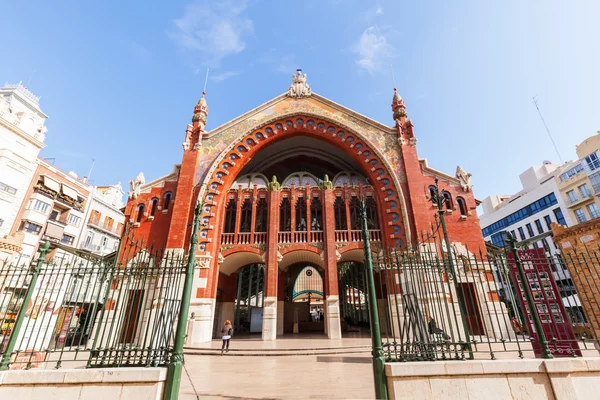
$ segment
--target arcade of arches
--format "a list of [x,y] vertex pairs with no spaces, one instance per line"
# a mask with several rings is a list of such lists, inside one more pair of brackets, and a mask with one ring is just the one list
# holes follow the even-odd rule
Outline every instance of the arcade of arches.
[[[483,249],[483,241],[475,209],[477,203],[471,191],[470,176],[458,167],[455,177],[430,168],[426,161],[418,158],[412,122],[408,119],[403,100],[395,91],[392,101],[393,127],[383,125],[307,90],[291,89],[287,92],[212,131],[204,131],[209,109],[204,95],[195,107],[192,122],[186,129],[181,163],[169,174],[148,183],[133,180],[125,214],[138,235],[151,243],[176,251],[188,251],[195,203],[202,203],[197,260],[191,308],[194,318],[189,329],[191,343],[205,342],[217,337],[224,320],[232,320],[238,333],[259,333],[265,341],[286,333],[321,332],[333,339],[340,338],[344,332],[359,330],[368,323],[363,262],[363,237],[358,211],[360,201],[364,200],[367,207],[368,234],[374,253],[388,247],[407,249],[414,245],[413,240],[434,221],[435,210],[430,201],[430,187],[437,178],[445,196],[446,222],[454,244],[460,248]],[[386,295],[378,292],[378,299]]]
[[[343,332],[356,330],[367,320],[364,290],[357,287],[348,286],[354,297],[340,296],[349,303],[340,304],[339,269],[349,261],[362,261],[362,236],[359,209],[360,200],[364,199],[367,209],[367,222],[370,238],[374,245],[381,244],[382,238],[378,193],[358,163],[335,146],[314,138],[301,135],[276,142],[258,154],[239,172],[224,199],[220,247],[223,258],[219,270],[214,318],[214,336],[218,335],[216,328],[228,320],[233,321],[239,333],[264,333],[265,301],[265,263],[256,263],[256,250],[262,251],[274,237],[277,247],[277,268],[276,307],[278,313],[274,321],[273,334],[313,332],[325,333],[331,338],[339,338]],[[328,250],[335,257],[327,257]]]

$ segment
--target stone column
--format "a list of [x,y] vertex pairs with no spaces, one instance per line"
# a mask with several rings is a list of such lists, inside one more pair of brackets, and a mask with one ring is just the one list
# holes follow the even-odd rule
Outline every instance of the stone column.
[[325,189],[323,192],[323,214],[324,226],[325,272],[326,278],[324,282],[327,286],[324,291],[327,294],[325,300],[325,331],[329,339],[341,339],[341,331],[339,307],[337,264],[337,254],[335,239],[335,218],[333,205],[335,200],[335,195],[332,189]]

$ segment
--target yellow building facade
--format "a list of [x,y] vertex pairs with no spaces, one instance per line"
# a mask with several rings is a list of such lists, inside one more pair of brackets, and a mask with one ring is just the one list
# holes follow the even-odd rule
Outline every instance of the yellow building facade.
[[576,147],[578,160],[568,163],[562,168],[562,172],[556,175],[557,182],[560,193],[568,207],[568,211],[572,220],[576,224],[584,222],[600,217],[600,130],[596,135],[589,137]]

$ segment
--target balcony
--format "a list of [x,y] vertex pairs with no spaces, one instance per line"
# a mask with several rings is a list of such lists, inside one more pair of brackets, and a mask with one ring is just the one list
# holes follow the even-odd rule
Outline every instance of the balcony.
[[576,219],[578,223],[582,223],[587,221],[587,217],[584,215],[576,215]]
[[76,201],[65,195],[61,193],[55,191],[47,187],[42,184],[38,183],[38,185],[34,187],[34,192],[39,193],[51,199],[76,210],[84,213],[85,207],[85,201],[80,202]]
[[114,236],[120,237],[122,229],[121,229],[117,226],[113,226],[103,223],[98,220],[94,219],[90,219],[88,223],[88,225],[90,225],[103,231],[113,235]]
[[582,193],[580,197],[570,198],[570,197],[566,199],[567,206],[570,208],[578,205],[588,200],[593,200],[593,198],[592,194],[588,192],[588,193],[583,194]]
[[[360,230],[353,230],[349,231],[345,230],[337,230],[335,233],[335,242],[363,242],[362,231]],[[381,242],[381,231],[377,229],[369,230],[369,238],[371,242]]]
[[[278,232],[277,239],[279,244],[316,243],[321,243],[325,240],[323,231],[299,231],[291,232]],[[244,232],[238,233],[225,233],[221,234],[221,239],[220,244],[229,246],[233,245],[256,244],[265,244],[267,240],[267,234],[263,232],[256,233]],[[358,230],[337,230],[334,235],[336,243],[362,242],[362,231]],[[369,237],[371,242],[381,242],[382,238],[381,231],[377,229],[369,230]]]

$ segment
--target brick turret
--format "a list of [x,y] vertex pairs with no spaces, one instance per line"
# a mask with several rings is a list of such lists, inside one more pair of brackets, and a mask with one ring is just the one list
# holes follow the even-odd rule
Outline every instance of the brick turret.
[[195,179],[202,143],[202,137],[206,123],[208,114],[208,108],[204,91],[202,96],[194,108],[194,113],[192,119],[192,125],[187,125],[183,149],[184,153],[182,159],[177,185],[177,190],[174,201],[173,213],[169,230],[169,235],[167,243],[167,248],[174,249],[183,249],[188,242],[186,239],[190,234],[188,227],[191,225],[192,217],[197,191],[195,187]]

